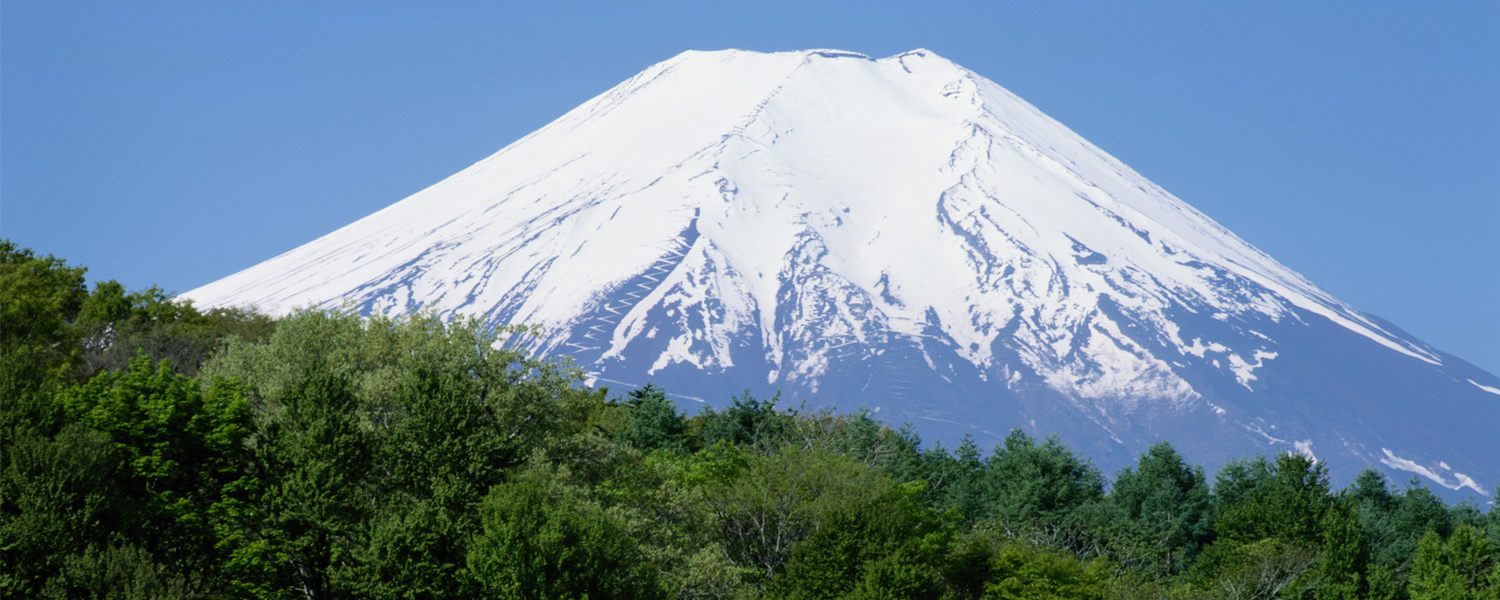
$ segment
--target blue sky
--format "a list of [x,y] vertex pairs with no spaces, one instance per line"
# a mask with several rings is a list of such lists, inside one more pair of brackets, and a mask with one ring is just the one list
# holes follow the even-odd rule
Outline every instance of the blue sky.
[[0,5],[0,236],[89,267],[91,277],[184,292],[286,251],[386,206],[472,164],[652,64],[688,49],[786,50],[836,47],[881,57],[923,46],[1005,86],[1247,240],[1361,310],[1386,318],[1431,344],[1497,374],[1500,368],[1500,3],[910,2],[394,3],[76,2],[9,0]]

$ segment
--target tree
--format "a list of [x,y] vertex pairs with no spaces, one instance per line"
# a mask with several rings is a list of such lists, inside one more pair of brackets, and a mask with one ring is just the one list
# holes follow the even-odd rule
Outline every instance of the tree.
[[88,296],[84,281],[85,267],[69,267],[65,261],[51,256],[39,257],[32,250],[19,248],[12,241],[0,239],[0,298],[4,299],[0,304],[0,346],[17,353],[17,359],[29,360],[37,368],[68,361],[70,344],[77,334],[71,326]]
[[254,341],[264,340],[275,330],[275,319],[250,309],[220,307],[201,313],[188,301],[179,300],[157,287],[129,293],[118,281],[98,282],[78,313],[77,326],[84,350],[82,372],[86,378],[107,370],[123,370],[139,354],[145,354],[154,361],[169,360],[177,372],[191,377],[223,347],[225,339],[232,336]]
[[1232,509],[1250,497],[1272,479],[1272,465],[1264,456],[1257,456],[1252,459],[1238,459],[1229,461],[1218,470],[1212,490],[1215,501],[1215,512],[1221,514]]
[[1119,542],[1132,548],[1116,548],[1116,553],[1142,556],[1137,559],[1149,574],[1158,577],[1182,571],[1212,535],[1212,498],[1202,467],[1190,467],[1168,442],[1157,442],[1142,455],[1135,470],[1126,467],[1118,473],[1108,500],[1121,516],[1124,524],[1118,535]]
[[629,443],[645,451],[660,449],[681,453],[688,451],[684,436],[686,421],[677,411],[675,405],[659,387],[649,383],[642,388],[629,392],[626,404],[630,409],[628,428],[623,435]]
[[616,598],[641,599],[665,597],[655,578],[654,569],[641,560],[635,545],[609,516],[582,503],[576,496],[551,484],[543,471],[528,471],[515,481],[494,487],[486,497],[481,508],[484,531],[468,552],[468,566],[488,597],[524,599]]
[[9,438],[18,434],[18,428],[35,429],[46,435],[56,435],[62,426],[50,402],[50,394],[77,381],[76,372],[81,360],[78,331],[72,324],[87,297],[83,267],[69,267],[66,262],[51,256],[40,257],[30,250],[18,248],[12,241],[0,239],[0,437],[0,442],[10,442]]
[[274,334],[263,343],[232,338],[223,352],[205,367],[202,375],[243,381],[253,406],[270,417],[280,413],[283,393],[304,378],[317,374],[346,381],[355,404],[351,412],[368,431],[382,435],[410,415],[402,399],[402,386],[412,385],[413,372],[424,369],[441,379],[448,393],[487,412],[491,427],[505,443],[484,459],[506,468],[519,466],[533,450],[551,447],[585,427],[585,415],[573,413],[595,402],[589,392],[574,388],[583,375],[577,368],[528,356],[508,342],[509,337],[526,335],[529,330],[518,327],[491,327],[476,319],[444,320],[434,313],[417,313],[397,319],[360,316],[339,311],[307,310],[279,320]]
[[794,548],[823,526],[825,522],[842,511],[874,501],[886,494],[897,484],[878,468],[856,462],[846,456],[831,455],[795,447],[784,447],[771,454],[751,454],[743,458],[745,467],[734,470],[729,477],[717,477],[704,487],[705,499],[718,525],[726,552],[736,566],[751,569],[758,573],[760,586],[773,580],[790,559]]
[[941,569],[951,542],[951,533],[942,521],[921,505],[918,495],[924,486],[920,484],[893,485],[889,480],[877,479],[872,484],[885,487],[884,493],[861,503],[857,496],[853,505],[834,507],[812,534],[795,546],[785,568],[771,583],[772,596],[803,600],[819,600],[847,597],[939,598],[945,590]]
[[1320,598],[1351,598],[1361,593],[1368,556],[1353,500],[1331,494],[1326,466],[1303,454],[1288,453],[1277,456],[1273,464],[1260,460],[1241,466],[1228,482],[1235,501],[1223,503],[1213,526],[1218,538],[1194,567],[1201,582],[1204,577],[1238,581],[1248,568],[1264,577],[1279,578],[1268,573],[1291,573],[1308,555],[1316,558],[1307,571],[1285,585],[1315,587]]
[[353,561],[352,549],[360,544],[370,513],[370,441],[358,422],[355,400],[348,381],[314,363],[308,366],[308,373],[280,395],[282,413],[263,427],[257,442],[257,463],[264,471],[266,489],[257,536],[264,540],[279,567],[271,588],[279,592],[293,591],[310,600],[348,596],[348,590],[336,585],[334,567]]
[[939,451],[925,457],[942,465],[937,468],[943,473],[938,478],[942,487],[932,506],[940,513],[954,508],[967,522],[974,522],[984,512],[986,466],[982,459],[981,449],[970,434],[966,433],[961,439],[950,461],[945,461],[946,454]]
[[[123,461],[128,477],[115,492],[135,505],[142,549],[177,573],[192,574],[187,590],[196,592],[223,587],[228,576],[221,569],[246,525],[239,517],[256,495],[259,483],[250,472],[250,452],[246,442],[252,431],[251,414],[240,387],[222,380],[200,389],[200,382],[173,372],[167,362],[155,363],[143,355],[132,362],[128,372],[105,372],[58,395],[57,400],[71,421],[105,434]],[[136,531],[116,531],[128,535]]]
[[1319,564],[1321,584],[1317,591],[1318,598],[1351,600],[1369,598],[1369,583],[1367,575],[1369,567],[1369,551],[1358,518],[1358,506],[1347,496],[1335,495],[1319,524],[1320,539],[1318,543],[1324,558]]
[[1304,593],[1317,587],[1321,580],[1317,565],[1322,557],[1317,551],[1309,547],[1275,538],[1268,538],[1236,547],[1220,570],[1215,583],[1224,598],[1231,600],[1266,600],[1301,597]]
[[129,544],[119,546],[111,544],[102,548],[91,544],[84,553],[69,556],[59,575],[48,581],[41,597],[58,600],[77,598],[136,599],[169,600],[194,597],[181,577],[165,571],[148,552]]
[[263,575],[269,593],[292,589],[309,598],[352,594],[365,597],[473,597],[476,585],[465,569],[470,541],[482,531],[479,506],[486,493],[534,456],[564,456],[580,465],[597,447],[578,441],[603,403],[603,395],[575,388],[578,370],[529,357],[503,342],[508,335],[525,335],[524,328],[494,328],[472,319],[444,320],[429,312],[395,319],[371,318],[335,311],[308,310],[284,318],[266,341],[235,337],[202,371],[203,377],[242,380],[255,417],[255,463],[265,480],[264,516],[255,545],[269,563],[290,565]]
[[986,462],[982,486],[983,502],[982,515],[1016,526],[1024,526],[1030,523],[1062,523],[1069,520],[1077,509],[1104,496],[1104,478],[1093,465],[1060,442],[1056,437],[1049,437],[1040,444],[1019,429],[1014,429]]
[[1500,596],[1500,589],[1496,585],[1500,580],[1492,553],[1490,538],[1481,531],[1470,525],[1459,526],[1445,541],[1435,531],[1429,531],[1420,539],[1416,554],[1412,561],[1410,585],[1413,600],[1478,600]]
[[1357,503],[1359,522],[1368,547],[1373,568],[1388,570],[1390,580],[1397,583],[1410,575],[1412,558],[1416,555],[1418,543],[1425,533],[1433,531],[1441,538],[1452,532],[1455,515],[1461,508],[1450,511],[1446,504],[1414,477],[1402,491],[1393,493],[1387,486],[1385,477],[1371,467],[1362,471],[1350,488],[1350,496]]
[[116,494],[125,476],[124,460],[105,434],[72,423],[55,436],[44,436],[34,430],[21,430],[9,435],[0,449],[5,468],[0,473],[0,547],[3,551],[4,568],[0,570],[0,596],[7,598],[39,598],[47,582],[61,573],[69,556],[84,553],[90,544],[106,545],[112,535],[132,525],[133,509]]
[[992,560],[990,582],[985,587],[985,597],[1001,600],[1103,600],[1109,593],[1109,568],[1103,560],[1085,562],[1056,550],[1013,543],[1002,545]]
[[1249,543],[1268,538],[1276,538],[1292,543],[1315,547],[1320,543],[1320,525],[1332,501],[1326,467],[1301,454],[1287,453],[1277,456],[1265,480],[1235,504],[1228,504],[1215,522],[1219,537],[1242,543]]
[[779,395],[767,400],[757,400],[746,390],[739,396],[735,397],[729,407],[721,411],[706,409],[702,417],[703,424],[700,433],[706,446],[710,446],[720,441],[756,446],[765,445],[778,445],[788,432],[794,413],[778,412],[775,408]]

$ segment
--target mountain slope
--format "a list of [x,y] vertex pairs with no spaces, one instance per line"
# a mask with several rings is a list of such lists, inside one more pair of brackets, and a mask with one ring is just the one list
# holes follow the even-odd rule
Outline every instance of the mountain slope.
[[968,430],[987,444],[1013,426],[1060,435],[1110,468],[1129,463],[1147,443],[1166,437],[1209,466],[1249,452],[1281,448],[1313,453],[1346,478],[1368,463],[1420,473],[1446,488],[1486,494],[1500,478],[1500,444],[1486,425],[1500,422],[1499,380],[1337,300],[994,83],[920,49],[878,61],[847,52],[688,52],[652,67],[507,148],[422,192],[282,256],[187,294],[204,306],[251,303],[277,310],[350,301],[367,312],[398,313],[422,305],[545,326],[536,351],[571,355],[601,382],[634,385],[653,379],[682,396],[722,403],[741,389],[849,409],[864,405],[892,422],[912,421],[926,434],[951,441]]

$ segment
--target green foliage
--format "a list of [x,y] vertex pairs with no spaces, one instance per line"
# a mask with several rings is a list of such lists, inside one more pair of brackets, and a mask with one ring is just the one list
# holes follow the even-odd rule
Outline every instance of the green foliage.
[[952,543],[952,534],[942,521],[922,506],[917,496],[923,486],[919,484],[892,485],[889,480],[875,479],[868,482],[876,488],[868,491],[884,493],[861,503],[833,507],[814,532],[795,546],[782,574],[774,580],[772,595],[793,599],[817,600],[847,597],[937,598],[944,591],[940,569]]
[[930,504],[934,510],[941,512],[955,510],[967,521],[978,520],[986,510],[986,479],[987,466],[982,459],[982,452],[971,435],[965,434],[951,457],[940,444],[936,444],[920,456],[924,467],[921,479],[932,482],[937,489],[931,496]]
[[18,248],[12,241],[0,239],[0,428],[0,434],[8,438],[16,427],[39,428],[48,435],[56,435],[62,425],[47,399],[51,393],[75,381],[74,374],[82,360],[82,350],[78,343],[80,336],[73,323],[88,295],[84,283],[84,267],[69,267],[66,262],[51,256],[39,257],[30,250]]
[[763,582],[773,579],[790,558],[793,548],[822,526],[829,519],[849,507],[872,502],[890,492],[897,484],[878,469],[855,462],[847,457],[807,451],[796,447],[785,447],[772,455],[746,455],[744,469],[721,483],[705,486],[706,501],[719,525],[726,552],[735,565],[759,573]]
[[1336,496],[1319,524],[1320,543],[1323,559],[1319,566],[1322,582],[1316,593],[1319,598],[1355,599],[1364,597],[1368,583],[1362,575],[1368,568],[1369,557],[1368,550],[1358,519],[1356,504],[1346,496]]
[[1001,547],[992,560],[990,582],[985,587],[984,599],[1004,600],[1104,600],[1110,592],[1110,575],[1105,561],[1099,560],[1086,563],[1056,550],[1011,543]]
[[908,424],[887,439],[888,455],[883,462],[894,476],[901,482],[924,481],[928,489],[923,495],[924,503],[938,512],[957,510],[965,522],[975,522],[985,509],[985,491],[984,484],[986,465],[972,436],[967,435],[961,440],[957,456],[951,455],[939,441],[924,448],[919,437]]
[[42,435],[33,430],[21,430],[8,435],[3,446],[4,471],[0,473],[0,555],[6,568],[0,569],[0,596],[7,598],[39,597],[48,580],[60,573],[68,556],[84,552],[89,541],[107,537],[107,531],[123,529],[134,511],[120,503],[114,491],[123,475],[123,459],[106,435],[74,423],[54,437]]
[[85,267],[68,267],[66,262],[51,256],[40,257],[28,249],[20,249],[10,240],[0,240],[0,298],[4,299],[0,304],[0,346],[22,353],[40,368],[65,359],[69,344],[77,333],[71,327],[88,296],[84,283]]
[[1158,442],[1142,455],[1135,470],[1125,468],[1117,474],[1108,503],[1118,517],[1113,528],[1117,541],[1113,546],[1117,557],[1127,557],[1141,567],[1158,569],[1148,575],[1160,577],[1182,571],[1210,538],[1212,531],[1212,498],[1203,469],[1191,467],[1167,442]]
[[166,600],[194,597],[188,591],[182,578],[173,576],[153,560],[153,556],[139,548],[128,544],[123,546],[110,545],[102,549],[91,545],[83,553],[68,556],[58,577],[48,581],[41,597],[60,600],[80,598],[131,600]]
[[371,440],[361,429],[353,410],[356,403],[347,381],[332,374],[315,370],[310,376],[300,379],[280,396],[281,413],[261,430],[257,447],[257,463],[264,467],[266,491],[261,509],[265,513],[257,535],[269,544],[279,570],[272,589],[299,589],[314,597],[328,597],[336,592],[333,567],[353,561],[352,547],[359,542],[363,523],[370,517],[371,508],[368,504]]
[[[520,465],[533,449],[551,448],[587,427],[587,413],[598,401],[585,391],[573,388],[581,377],[579,370],[527,357],[523,352],[505,344],[506,336],[526,334],[522,328],[491,328],[474,319],[446,322],[430,312],[392,320],[330,311],[305,311],[281,320],[275,333],[264,344],[232,339],[224,354],[205,367],[204,376],[234,379],[245,382],[249,396],[266,418],[275,419],[284,408],[285,391],[310,375],[326,375],[347,382],[353,402],[351,413],[363,430],[385,434],[425,427],[434,442],[454,433],[431,421],[402,425],[405,420],[419,418],[424,407],[439,411],[459,411],[443,418],[478,420],[486,434],[498,437],[483,460],[498,469]],[[442,400],[425,400],[434,394]]]
[[518,597],[761,598],[1496,598],[1500,591],[1500,512],[1465,503],[1450,508],[1416,479],[1399,491],[1369,469],[1342,493],[1330,489],[1327,469],[1301,454],[1234,460],[1217,472],[1211,494],[1205,474],[1163,441],[1118,473],[1108,494],[1100,471],[1054,437],[1039,441],[1015,429],[988,457],[969,435],[952,450],[922,443],[909,425],[895,432],[865,412],[789,411],[742,393],[726,408],[686,418],[654,384],[609,402],[606,390],[582,388],[577,368],[528,356],[513,340],[532,331],[422,313],[395,318],[361,317],[345,311],[305,310],[277,321],[245,309],[199,311],[155,288],[132,293],[113,281],[85,290],[82,269],[0,242],[0,579],[5,598],[431,598]]
[[1359,518],[1359,492],[1336,496],[1330,489],[1326,467],[1303,455],[1286,452],[1269,462],[1262,458],[1238,464],[1232,473],[1219,475],[1230,497],[1221,501],[1214,527],[1218,539],[1194,565],[1195,577],[1201,586],[1216,587],[1234,597],[1296,597],[1305,591],[1319,598],[1363,598],[1370,590],[1368,571],[1368,546]]
[[84,349],[83,375],[87,377],[103,371],[125,369],[137,354],[145,354],[155,361],[168,360],[179,373],[191,376],[221,348],[225,339],[232,337],[257,341],[266,339],[275,330],[275,321],[266,315],[243,308],[216,308],[204,313],[193,308],[190,303],[175,300],[172,295],[156,287],[128,294],[122,285],[114,281],[98,283],[83,305],[77,319]]
[[280,321],[275,334],[262,344],[238,339],[204,369],[205,375],[242,380],[258,412],[257,460],[267,472],[266,523],[260,528],[267,556],[285,564],[271,589],[302,589],[376,597],[397,597],[419,588],[431,597],[468,597],[475,583],[459,567],[467,562],[469,539],[481,529],[477,505],[487,492],[534,453],[566,452],[602,404],[602,396],[574,389],[576,371],[526,357],[501,345],[501,335],[522,333],[517,329],[491,329],[474,320],[447,323],[428,313],[401,319],[369,318],[336,312],[304,311]]
[[1043,522],[1058,523],[1070,520],[1081,507],[1104,497],[1104,480],[1102,474],[1085,459],[1068,448],[1055,437],[1050,437],[1040,444],[1019,429],[1015,429],[1006,437],[1001,446],[988,459],[981,484],[982,516],[1014,524]]
[[177,572],[199,573],[193,588],[214,587],[224,583],[218,568],[235,543],[228,538],[236,528],[235,513],[244,510],[259,482],[241,470],[250,457],[246,442],[251,428],[250,410],[239,387],[221,380],[201,391],[196,381],[173,372],[166,361],[153,365],[150,359],[142,355],[132,362],[129,372],[107,372],[59,394],[56,400],[72,421],[106,435],[125,464],[125,479],[115,491],[135,504],[138,525],[171,542],[149,543],[156,558]]
[[1500,598],[1500,568],[1496,568],[1490,539],[1483,532],[1470,525],[1459,526],[1445,541],[1435,531],[1429,531],[1420,539],[1416,554],[1412,561],[1410,585],[1412,600],[1471,600]]
[[628,599],[664,598],[649,564],[643,562],[633,541],[625,535],[620,525],[603,512],[589,507],[568,490],[560,488],[540,471],[529,471],[513,482],[496,486],[486,497],[481,510],[484,533],[474,543],[468,555],[468,565],[486,597],[528,599],[615,598]]
[[1269,483],[1273,476],[1271,463],[1261,456],[1248,459],[1244,458],[1230,461],[1220,468],[1216,474],[1213,489],[1215,500],[1215,512],[1222,513],[1240,504]]
[[706,446],[720,441],[753,446],[774,445],[786,438],[792,428],[794,413],[776,411],[775,406],[779,400],[779,395],[767,400],[756,400],[747,389],[739,396],[733,398],[730,406],[722,411],[709,411],[701,415],[703,423],[699,432]]
[[684,435],[686,430],[686,421],[677,411],[675,405],[660,388],[648,383],[645,387],[629,392],[627,404],[630,408],[628,427],[623,436],[627,442],[645,451],[660,449],[681,453],[686,452],[688,448]]
[[1393,493],[1387,487],[1385,477],[1372,469],[1366,469],[1357,478],[1351,489],[1351,495],[1358,503],[1360,524],[1374,564],[1389,568],[1395,578],[1404,579],[1410,575],[1412,557],[1416,554],[1418,542],[1429,530],[1441,537],[1447,536],[1453,529],[1452,514],[1446,505],[1414,477],[1403,491]]
[[1248,543],[1267,538],[1275,538],[1302,545],[1315,546],[1320,542],[1319,525],[1332,503],[1326,467],[1301,454],[1287,453],[1276,457],[1267,477],[1235,503],[1224,502],[1216,524],[1217,535],[1222,539],[1238,543]]
[[1257,599],[1298,598],[1317,587],[1322,579],[1318,564],[1322,557],[1314,548],[1276,538],[1267,538],[1258,541],[1234,546],[1221,556],[1214,579],[1208,587],[1216,591],[1222,597],[1232,599]]

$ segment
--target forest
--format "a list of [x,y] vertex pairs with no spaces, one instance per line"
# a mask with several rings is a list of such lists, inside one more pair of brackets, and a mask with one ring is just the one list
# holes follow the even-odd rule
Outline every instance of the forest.
[[620,393],[586,385],[580,368],[519,350],[535,330],[420,312],[396,318],[364,317],[350,311],[309,309],[277,317],[246,308],[200,310],[156,287],[131,292],[115,280],[86,285],[85,268],[0,240],[0,597],[120,599],[754,598],[1075,599],[1500,599],[1500,512],[1468,501],[1450,506],[1416,479],[1398,484],[1371,467],[1335,490],[1325,467],[1298,453],[1242,457],[1209,475],[1162,440],[1130,467],[1108,475],[1054,437],[1038,439],[1017,428],[989,450],[966,437],[951,448],[923,441],[909,425],[883,423],[866,412],[841,413],[744,395],[688,415],[654,384]]

